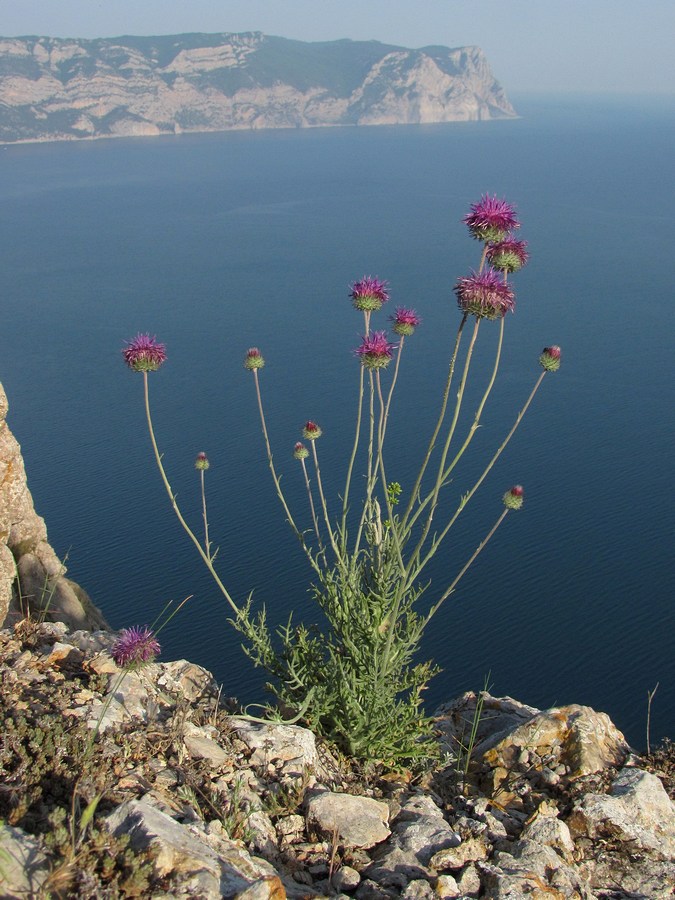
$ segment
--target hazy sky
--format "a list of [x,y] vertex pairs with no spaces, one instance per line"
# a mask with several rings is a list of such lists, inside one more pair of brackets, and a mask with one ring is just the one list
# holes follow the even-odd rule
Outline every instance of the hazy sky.
[[66,37],[86,37],[256,30],[301,40],[368,39],[413,47],[435,44],[450,46],[473,44],[483,47],[497,77],[509,91],[598,91],[675,93],[675,0],[173,0],[0,0],[0,35],[9,36],[33,34]]

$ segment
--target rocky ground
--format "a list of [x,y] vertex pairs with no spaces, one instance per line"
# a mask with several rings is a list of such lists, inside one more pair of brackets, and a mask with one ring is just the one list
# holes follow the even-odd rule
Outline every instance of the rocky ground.
[[[247,720],[223,695],[208,672],[186,661],[153,663],[136,672],[121,673],[109,653],[115,636],[107,632],[68,631],[66,625],[25,620],[0,632],[0,713],[5,722],[0,751],[0,897],[127,898],[239,898],[259,900],[323,896],[355,897],[359,900],[450,898],[672,898],[675,881],[675,754],[670,743],[649,758],[636,758],[606,715],[577,705],[541,712],[509,699],[467,694],[438,713],[439,759],[421,771],[392,771],[343,759],[303,727]],[[462,773],[477,700],[483,704],[467,776]]]

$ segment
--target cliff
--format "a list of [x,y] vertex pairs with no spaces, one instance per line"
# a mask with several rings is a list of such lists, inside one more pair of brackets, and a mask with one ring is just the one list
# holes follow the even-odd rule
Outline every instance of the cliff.
[[59,620],[74,628],[106,627],[105,619],[82,588],[65,576],[66,568],[49,543],[44,520],[36,513],[28,486],[20,446],[6,423],[8,400],[0,382],[0,626],[12,624],[24,618]]
[[308,43],[255,33],[190,34],[154,37],[125,37],[91,40],[38,37],[0,38],[0,142],[39,141],[191,132],[342,125],[417,124],[510,117],[516,114],[479,47],[409,49],[375,42],[341,41]]

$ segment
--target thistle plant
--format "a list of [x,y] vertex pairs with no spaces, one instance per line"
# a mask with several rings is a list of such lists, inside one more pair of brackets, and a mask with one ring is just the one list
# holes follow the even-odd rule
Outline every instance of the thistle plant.
[[[307,421],[299,430],[301,438],[288,455],[299,462],[307,500],[307,509],[292,511],[282,486],[269,435],[262,390],[264,359],[258,347],[247,350],[243,366],[251,373],[269,470],[287,521],[307,559],[312,575],[311,593],[323,614],[320,626],[289,621],[273,633],[267,622],[265,608],[253,610],[251,598],[236,604],[217,575],[210,550],[203,477],[206,466],[200,466],[204,536],[203,544],[185,521],[167,479],[154,436],[148,394],[148,374],[165,362],[164,348],[146,335],[139,335],[124,352],[129,367],[143,373],[147,419],[155,457],[174,510],[232,610],[231,624],[242,634],[245,653],[272,676],[270,686],[282,710],[290,711],[352,755],[397,762],[433,754],[432,723],[422,706],[422,693],[438,668],[418,658],[421,641],[427,627],[507,517],[523,506],[524,490],[519,484],[506,491],[499,512],[479,544],[449,583],[436,584],[426,570],[455,523],[495,465],[528,410],[545,376],[560,368],[560,347],[545,347],[538,360],[542,370],[509,431],[485,464],[481,475],[456,498],[453,511],[446,512],[450,484],[479,427],[498,374],[507,318],[515,309],[515,293],[509,278],[528,262],[526,244],[513,236],[520,226],[514,208],[504,200],[485,195],[463,219],[472,237],[483,245],[477,268],[457,280],[454,291],[461,319],[450,345],[446,382],[439,398],[438,414],[412,485],[401,486],[387,451],[386,435],[406,344],[422,322],[416,310],[401,305],[390,318],[394,339],[370,323],[390,299],[389,283],[370,275],[352,283],[349,294],[354,309],[363,315],[363,337],[354,354],[358,364],[355,429],[338,504],[329,502],[324,487],[317,445],[328,439],[317,422]],[[498,329],[494,359],[485,376],[485,385],[472,414],[461,416],[481,326]],[[356,483],[363,485],[362,494],[356,497]]]

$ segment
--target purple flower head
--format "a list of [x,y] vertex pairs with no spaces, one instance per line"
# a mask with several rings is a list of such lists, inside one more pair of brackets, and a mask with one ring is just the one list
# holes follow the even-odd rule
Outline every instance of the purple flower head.
[[355,353],[360,356],[363,366],[370,369],[379,369],[387,366],[391,360],[396,345],[389,342],[385,331],[378,331],[369,334],[363,337],[361,345],[356,349]]
[[207,453],[201,452],[197,454],[195,462],[195,469],[204,471],[209,468],[210,464],[206,454]]
[[294,446],[293,455],[295,459],[302,460],[308,457],[309,452],[305,445],[301,442],[297,442]]
[[244,362],[244,367],[249,370],[259,369],[263,367],[265,363],[264,358],[257,347],[253,347],[248,350]]
[[167,357],[165,345],[157,342],[156,337],[140,333],[130,341],[126,341],[127,346],[122,351],[126,364],[135,371],[142,372],[156,371],[166,361]]
[[529,255],[526,249],[528,243],[512,238],[507,238],[505,240],[489,244],[486,253],[486,258],[492,267],[501,271],[511,273],[517,271],[525,265],[529,258]]
[[123,628],[111,651],[114,661],[119,667],[127,669],[140,667],[153,661],[161,650],[160,645],[149,626]]
[[394,315],[389,317],[393,324],[393,330],[398,334],[404,336],[413,334],[416,327],[420,324],[421,320],[414,310],[401,307],[397,307]]
[[547,371],[554,372],[559,370],[561,362],[561,348],[556,345],[544,348],[539,359],[540,365]]
[[350,296],[356,309],[364,311],[377,311],[389,299],[388,286],[388,282],[369,276],[364,276],[361,280],[353,283]]
[[302,433],[304,438],[307,440],[317,440],[322,434],[322,430],[318,424],[310,420],[305,423]]
[[464,217],[463,221],[468,227],[473,237],[482,241],[498,242],[504,240],[512,230],[519,227],[519,223],[516,217],[514,208],[504,200],[500,200],[495,196],[486,195],[482,196],[478,203],[471,204],[471,212]]
[[503,497],[504,505],[509,509],[517,510],[522,507],[524,500],[524,488],[520,485],[514,485]]
[[454,289],[457,296],[459,308],[464,312],[480,318],[495,319],[502,318],[507,311],[513,311],[515,306],[514,293],[501,274],[491,268],[487,268],[481,273],[472,272],[470,276],[459,279]]

